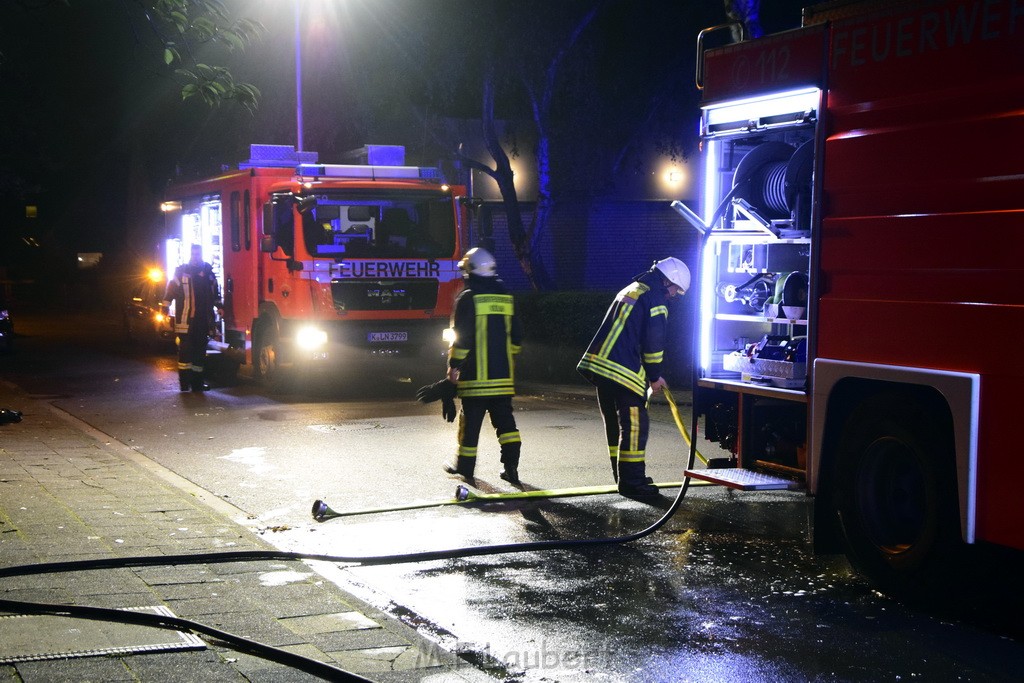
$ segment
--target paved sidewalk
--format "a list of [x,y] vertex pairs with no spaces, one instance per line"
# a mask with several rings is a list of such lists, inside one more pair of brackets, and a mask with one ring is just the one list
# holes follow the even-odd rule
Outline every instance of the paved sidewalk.
[[[0,407],[22,411],[22,422],[0,425],[0,567],[104,558],[275,550],[201,496],[172,484],[175,476],[120,443],[111,443],[58,410],[0,379]],[[312,658],[380,682],[421,681],[440,683],[494,680],[397,621],[334,586],[301,561],[249,561],[245,562],[104,569],[0,578],[0,599],[113,608],[166,608],[175,616]],[[183,639],[172,631],[53,616],[23,617],[0,611],[0,678],[27,682],[82,681],[309,681],[319,677],[232,648],[206,635],[189,650],[160,651],[158,646]],[[92,656],[55,656],[85,644]],[[158,644],[153,652],[143,649],[152,641]]]

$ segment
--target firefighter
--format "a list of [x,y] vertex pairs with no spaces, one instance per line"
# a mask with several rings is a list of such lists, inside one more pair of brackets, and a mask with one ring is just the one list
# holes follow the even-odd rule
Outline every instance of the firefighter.
[[211,265],[203,261],[201,244],[192,244],[189,262],[178,267],[167,285],[163,305],[168,308],[173,300],[175,313],[174,327],[178,337],[178,369],[180,391],[202,392],[209,388],[203,380],[206,351],[210,333],[222,308],[218,284]]
[[455,336],[449,350],[447,379],[456,385],[461,404],[458,419],[458,453],[455,463],[445,465],[445,472],[461,476],[471,483],[474,477],[479,436],[484,417],[488,414],[497,434],[503,467],[500,477],[513,484],[519,484],[518,468],[522,441],[513,415],[514,377],[514,356],[519,352],[522,339],[521,324],[514,311],[513,297],[508,293],[498,276],[494,257],[484,249],[474,248],[469,250],[459,264],[466,286],[457,297],[451,323]]
[[666,381],[661,375],[668,316],[667,302],[671,298],[685,293],[690,284],[689,268],[677,258],[669,257],[654,263],[651,269],[638,277],[616,295],[588,349],[576,369],[595,386],[605,429],[612,470],[620,494],[630,497],[650,497],[657,494],[657,489],[645,472],[645,451],[649,425],[648,397],[666,387]]

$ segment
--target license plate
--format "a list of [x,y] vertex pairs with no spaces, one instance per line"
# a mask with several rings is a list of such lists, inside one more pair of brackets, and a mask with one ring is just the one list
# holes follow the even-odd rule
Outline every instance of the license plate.
[[408,333],[403,331],[401,332],[372,332],[368,333],[368,342],[403,342],[408,340]]

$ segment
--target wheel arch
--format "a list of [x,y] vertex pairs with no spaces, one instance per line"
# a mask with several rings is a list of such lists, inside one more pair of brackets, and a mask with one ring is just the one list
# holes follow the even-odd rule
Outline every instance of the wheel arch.
[[936,418],[936,428],[947,428],[952,437],[961,539],[967,543],[974,543],[976,519],[976,477],[980,376],[976,374],[929,369],[858,363],[817,358],[813,366],[813,397],[811,409],[811,437],[808,479],[810,491],[816,495],[815,516],[815,545],[822,550],[834,549],[837,533],[832,520],[826,519],[823,510],[828,507],[834,484],[838,445],[844,426],[857,407],[877,396],[895,393],[905,400],[915,402]]

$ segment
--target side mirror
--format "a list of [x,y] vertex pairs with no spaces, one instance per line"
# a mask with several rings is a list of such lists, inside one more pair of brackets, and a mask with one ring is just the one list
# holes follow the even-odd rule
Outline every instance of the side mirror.
[[484,204],[483,198],[466,196],[459,196],[458,199],[459,204],[465,206],[474,211]]

